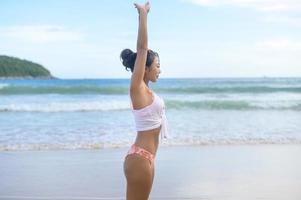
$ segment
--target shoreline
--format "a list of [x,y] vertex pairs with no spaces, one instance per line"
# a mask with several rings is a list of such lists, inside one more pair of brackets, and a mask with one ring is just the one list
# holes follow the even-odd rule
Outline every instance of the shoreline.
[[[233,143],[225,144],[227,143],[206,144],[160,144],[158,150],[160,150],[160,148],[188,148],[192,147],[192,148],[213,147],[223,147],[221,148],[228,147],[239,147],[239,146],[243,147],[247,147],[258,146],[258,147],[265,146],[301,146],[301,143],[295,142],[297,143]],[[0,153],[7,152],[17,152],[15,153],[22,152],[61,152],[68,151],[66,152],[79,151],[89,151],[116,150],[120,150],[130,148],[131,144],[129,144],[125,146],[112,146],[102,147],[88,148],[90,147],[84,148],[79,148],[75,149],[69,148],[46,149],[40,148],[42,149],[14,149],[16,150],[8,149],[2,149],[1,148]]]

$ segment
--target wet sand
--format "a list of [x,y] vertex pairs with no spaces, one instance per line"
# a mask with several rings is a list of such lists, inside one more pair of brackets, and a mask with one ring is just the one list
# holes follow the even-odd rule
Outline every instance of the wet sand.
[[[218,146],[197,146],[159,147],[155,165],[156,169],[154,183],[150,199],[180,199],[237,200],[270,199],[297,200],[301,199],[301,145],[224,145]],[[0,152],[0,199],[42,199],[69,199],[86,200],[97,199],[125,199],[126,182],[123,173],[123,159],[128,148],[116,148],[118,149],[51,151],[32,151]]]

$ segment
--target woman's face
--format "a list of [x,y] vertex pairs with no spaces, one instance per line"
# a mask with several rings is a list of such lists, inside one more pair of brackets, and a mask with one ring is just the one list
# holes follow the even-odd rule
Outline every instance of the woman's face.
[[150,81],[155,82],[156,82],[159,77],[159,75],[161,72],[160,67],[159,58],[156,56],[153,61],[150,67],[146,67],[146,71],[144,72],[147,74],[145,74]]

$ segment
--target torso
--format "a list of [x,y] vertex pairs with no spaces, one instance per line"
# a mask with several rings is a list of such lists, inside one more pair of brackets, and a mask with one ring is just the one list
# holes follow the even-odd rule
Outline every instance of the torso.
[[[161,127],[158,127],[158,128],[150,130],[144,131],[138,131],[137,134],[135,142],[136,145],[141,147],[147,150],[153,154],[155,156],[158,148],[159,140],[159,138]],[[145,86],[145,90],[141,92],[143,94],[138,95],[135,97],[131,94],[132,103],[133,109],[140,109],[151,104],[155,98],[150,90]]]
[[156,154],[158,148],[159,140],[159,136],[161,127],[158,128],[146,131],[138,131],[137,134],[135,143],[136,145],[141,147],[144,148],[150,152],[154,155]]

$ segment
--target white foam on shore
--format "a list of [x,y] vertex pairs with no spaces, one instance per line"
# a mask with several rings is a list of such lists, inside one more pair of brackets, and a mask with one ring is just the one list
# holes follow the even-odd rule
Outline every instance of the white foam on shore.
[[[131,109],[131,103],[126,100],[111,100],[105,101],[89,101],[67,102],[69,101],[61,102],[55,102],[43,103],[39,102],[35,103],[9,103],[0,105],[0,112],[82,112],[101,111],[118,110],[122,110]],[[269,101],[265,102],[259,101],[248,102],[240,101],[216,100],[210,101],[170,101],[166,100],[166,104],[169,109],[185,109],[189,108],[205,110],[221,110],[219,109],[228,110],[301,110],[301,101]]]
[[[129,147],[132,143],[132,141],[125,141],[121,142],[109,142],[111,143],[105,142],[81,142],[69,144],[65,144],[61,143],[57,144],[44,144],[46,143],[40,144],[39,143],[33,144],[5,144],[7,145],[0,144],[0,151],[29,151],[52,150],[82,150],[103,149],[107,149]],[[206,146],[233,145],[252,145],[275,144],[301,144],[301,138],[283,138],[279,139],[273,138],[266,139],[260,138],[252,138],[248,139],[201,139],[197,140],[185,139],[174,139],[164,140],[161,146]]]
[[67,196],[19,196],[13,195],[11,196],[0,196],[0,199],[12,199],[17,200],[15,199],[20,199],[43,200],[67,200],[65,199],[72,200],[115,200],[126,199],[123,197],[85,197]]
[[130,105],[128,101],[124,101],[112,100],[111,101],[101,102],[63,102],[43,103],[11,104],[4,105],[0,105],[0,112],[67,112],[88,111],[98,111],[119,110],[130,109]]
[[[100,197],[84,196],[80,197],[76,196],[20,196],[12,195],[13,196],[4,195],[6,196],[2,195],[4,196],[0,196],[0,200],[3,199],[11,199],[16,200],[21,199],[40,200],[67,200],[65,199],[72,200],[125,200],[126,198],[122,196],[118,197]],[[197,200],[202,199],[204,198],[198,197],[192,197],[186,196],[188,197],[182,196],[168,196],[164,195],[166,196],[160,196],[152,197],[151,199],[165,200],[169,199],[174,200]]]

